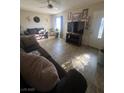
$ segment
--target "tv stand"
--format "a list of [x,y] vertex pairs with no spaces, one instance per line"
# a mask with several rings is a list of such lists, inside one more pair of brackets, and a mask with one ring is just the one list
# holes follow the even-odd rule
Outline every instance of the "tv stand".
[[69,32],[67,33],[66,34],[66,42],[75,44],[80,46],[82,41],[82,34],[74,33]]

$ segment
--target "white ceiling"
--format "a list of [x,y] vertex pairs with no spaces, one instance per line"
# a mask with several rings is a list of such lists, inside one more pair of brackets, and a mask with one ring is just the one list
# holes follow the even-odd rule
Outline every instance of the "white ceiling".
[[42,8],[40,7],[47,6],[47,2],[46,1],[48,0],[20,0],[20,5],[21,9],[27,10],[34,11],[42,13],[52,14],[56,14],[66,10],[69,9],[71,9],[73,7],[77,7],[82,6],[89,5],[99,2],[104,1],[102,0],[53,0],[51,1],[55,1],[51,3],[57,8],[49,9],[46,7]]

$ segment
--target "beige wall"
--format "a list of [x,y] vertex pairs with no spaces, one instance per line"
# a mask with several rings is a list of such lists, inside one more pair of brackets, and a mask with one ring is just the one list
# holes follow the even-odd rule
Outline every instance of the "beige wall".
[[[100,10],[99,11],[93,13],[92,23],[91,23],[92,24],[90,28],[91,31],[89,35],[89,45],[99,49],[102,49],[104,47],[104,35],[103,36],[101,39],[96,38],[98,37],[99,28],[101,23],[101,20],[104,17],[104,11]],[[103,33],[104,34],[104,33]]]
[[[56,15],[54,15],[53,19],[54,17],[53,21],[55,22],[55,16],[63,16],[63,38],[65,39],[66,38],[67,26],[68,18],[67,20],[69,10],[70,11],[74,11],[81,10],[87,8],[89,9],[90,22],[90,26],[89,29],[84,31],[83,39],[82,43],[86,45],[87,45],[97,48],[103,48],[104,46],[104,42],[103,44],[104,40],[103,42],[104,38],[103,37],[101,41],[103,41],[98,44],[94,42],[98,42],[96,41],[91,40],[94,39],[89,37],[93,36],[91,35],[95,33],[92,31],[95,31],[95,29],[92,29],[92,26],[95,24],[91,21],[95,19],[93,19],[94,17],[94,13],[99,11],[103,11],[103,17],[104,15],[104,2],[102,2],[88,6],[84,6],[71,9],[68,10],[63,12]],[[93,42],[95,43],[90,43]],[[95,21],[97,21],[96,19]],[[53,26],[55,26],[54,24]],[[95,37],[94,38],[95,40]],[[95,44],[97,45],[94,45]]]
[[[21,30],[23,31],[27,29],[28,28],[39,28],[44,27],[47,31],[50,27],[50,15],[37,13],[38,12],[33,12],[24,10],[20,10],[20,20]],[[34,16],[38,16],[40,18],[40,22],[38,23],[34,22],[33,19]]]

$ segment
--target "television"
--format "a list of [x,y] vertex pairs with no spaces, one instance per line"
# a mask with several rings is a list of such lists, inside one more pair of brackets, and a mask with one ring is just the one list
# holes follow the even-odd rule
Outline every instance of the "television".
[[83,34],[84,28],[85,23],[83,22],[68,22],[67,31],[69,32],[76,33]]
[[78,27],[76,31],[78,32],[76,33],[82,33],[83,34],[85,23],[86,22],[78,22]]
[[73,22],[68,22],[67,31],[69,32],[73,32]]

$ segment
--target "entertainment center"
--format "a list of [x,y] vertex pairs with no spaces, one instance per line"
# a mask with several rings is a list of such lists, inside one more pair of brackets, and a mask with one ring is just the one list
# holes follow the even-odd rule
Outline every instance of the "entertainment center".
[[82,37],[83,35],[85,22],[81,21],[78,21],[74,22],[68,22],[67,27],[66,40],[66,42],[75,44],[80,46],[82,42]]

